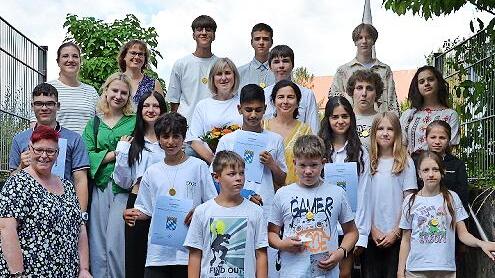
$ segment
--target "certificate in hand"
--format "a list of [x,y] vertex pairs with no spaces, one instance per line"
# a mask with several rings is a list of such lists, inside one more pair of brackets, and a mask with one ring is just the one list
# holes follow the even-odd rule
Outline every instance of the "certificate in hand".
[[343,163],[326,163],[324,167],[324,173],[325,183],[342,187],[346,191],[349,202],[351,206],[352,211],[355,212],[357,205],[357,191],[358,183],[357,166],[356,162],[347,162]]
[[180,199],[164,195],[158,197],[155,206],[151,222],[151,243],[164,246],[178,247],[182,247],[189,228],[184,223],[185,217],[192,208],[192,200],[188,199]]
[[56,163],[53,165],[51,173],[61,178],[64,178],[65,172],[66,155],[67,149],[67,143],[68,143],[67,139],[63,138],[59,138],[58,141],[58,147],[59,149],[57,158]]
[[234,145],[234,151],[238,154],[244,159],[245,163],[245,176],[246,180],[257,183],[261,183],[263,174],[264,166],[260,161],[259,157],[260,153],[266,150],[267,142],[268,140],[266,135],[264,134],[253,132],[248,132],[244,131],[244,132],[238,134],[236,141]]

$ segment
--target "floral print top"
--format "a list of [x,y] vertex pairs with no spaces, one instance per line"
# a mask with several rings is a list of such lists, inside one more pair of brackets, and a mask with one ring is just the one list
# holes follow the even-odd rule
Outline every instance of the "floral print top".
[[147,92],[154,91],[155,85],[155,79],[152,78],[146,75],[144,75],[138,86],[137,90],[134,96],[133,97],[133,102],[136,108],[143,94]]
[[[49,192],[27,172],[22,171],[17,174],[8,178],[0,193],[0,218],[7,218],[14,217],[18,223],[17,232],[23,256],[24,269],[26,277],[77,277],[79,272],[79,264],[78,243],[82,221],[78,200],[73,185],[66,179],[61,180],[65,191],[61,196]],[[3,252],[0,246],[0,277],[7,277],[9,273]]]
[[403,141],[407,146],[409,153],[413,153],[419,150],[427,150],[428,148],[426,140],[426,128],[433,120],[442,120],[448,123],[451,127],[451,138],[450,145],[458,145],[460,140],[459,121],[459,117],[456,111],[448,108],[440,109],[416,109],[412,108],[405,111],[402,115],[400,121],[402,129]]

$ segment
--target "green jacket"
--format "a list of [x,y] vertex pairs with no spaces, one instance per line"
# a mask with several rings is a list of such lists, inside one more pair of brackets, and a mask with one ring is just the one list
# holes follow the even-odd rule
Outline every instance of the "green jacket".
[[[96,143],[93,129],[94,123],[94,119],[92,119],[87,123],[82,136],[89,152],[90,168],[90,172],[91,176],[95,181],[97,188],[103,190],[107,187],[108,183],[112,178],[115,162],[101,164],[106,154],[111,151],[115,151],[118,142],[123,135],[131,135],[134,128],[136,119],[135,115],[126,116],[124,115],[116,124],[113,128],[108,127],[100,118],[100,122],[97,135],[97,141]],[[118,187],[114,182],[112,187],[113,193],[117,193],[128,192],[120,187]]]

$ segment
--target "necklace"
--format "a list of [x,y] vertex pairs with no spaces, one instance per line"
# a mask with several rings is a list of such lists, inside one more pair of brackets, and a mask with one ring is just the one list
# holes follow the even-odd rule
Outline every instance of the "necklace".
[[261,65],[256,69],[259,70],[258,75],[259,86],[263,89],[267,87],[266,80],[268,72],[268,68],[267,70],[263,63],[261,63]]
[[208,82],[207,72],[208,72],[209,65],[207,65],[207,69],[205,70],[203,66],[204,65],[200,65],[201,81],[205,86]]
[[172,180],[170,180],[168,174],[167,177],[168,180],[170,185],[168,192],[170,196],[175,196],[177,192],[176,191],[174,181],[176,181],[177,174],[180,167],[178,166],[184,158],[185,154],[186,153],[182,152],[181,156],[179,159],[177,164],[176,165],[172,165],[176,167],[174,174],[174,176]]

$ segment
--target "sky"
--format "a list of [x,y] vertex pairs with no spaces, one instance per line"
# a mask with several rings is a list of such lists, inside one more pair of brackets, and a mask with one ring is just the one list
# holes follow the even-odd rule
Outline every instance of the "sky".
[[[56,51],[67,33],[62,27],[67,13],[75,14],[79,16],[90,16],[110,22],[131,13],[137,16],[144,27],[155,27],[159,35],[159,50],[164,58],[158,61],[158,74],[168,83],[171,68],[176,60],[194,51],[195,47],[190,26],[193,19],[203,13],[213,17],[217,23],[218,27],[212,49],[214,54],[220,57],[229,57],[239,66],[249,62],[253,56],[253,51],[250,45],[250,32],[253,25],[259,22],[268,23],[274,30],[274,45],[281,44],[289,45],[295,52],[295,67],[303,66],[316,76],[333,75],[338,66],[351,60],[355,55],[355,48],[351,36],[352,29],[361,22],[364,4],[364,0],[251,0],[247,1],[225,0],[143,0],[137,1],[125,0],[85,1],[63,0],[56,1],[12,0],[2,0],[0,7],[0,15],[17,29],[39,45],[47,45],[49,49],[48,58],[48,80],[57,78]],[[414,69],[427,63],[424,56],[441,48],[445,40],[472,36],[468,22],[477,16],[488,22],[489,14],[477,12],[472,6],[466,6],[453,14],[428,20],[410,14],[399,16],[381,6],[383,0],[371,0],[373,23],[380,33],[376,44],[377,58],[390,66],[395,70]]]

